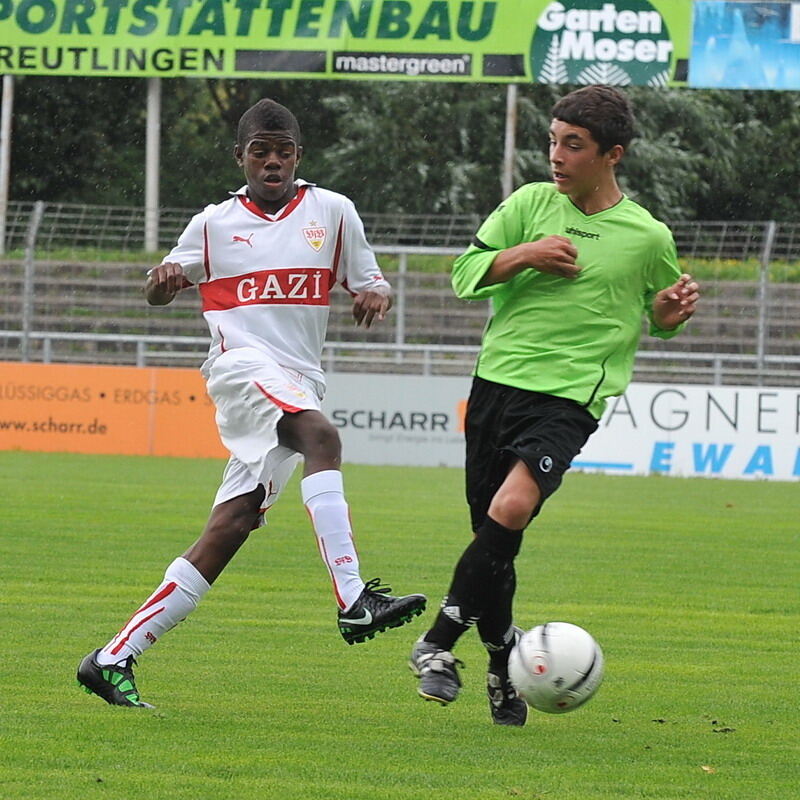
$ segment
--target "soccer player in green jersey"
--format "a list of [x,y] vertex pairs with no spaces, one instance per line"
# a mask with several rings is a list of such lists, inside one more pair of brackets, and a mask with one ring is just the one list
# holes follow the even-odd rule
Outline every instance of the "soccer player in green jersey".
[[507,660],[518,631],[512,624],[512,603],[516,585],[514,563],[525,529],[560,483],[564,473],[598,425],[607,398],[623,393],[630,380],[644,313],[649,317],[651,335],[666,339],[675,335],[694,312],[700,291],[692,276],[680,272],[671,231],[620,191],[615,171],[634,134],[634,117],[628,97],[612,87],[589,85],[559,99],[552,111],[549,151],[553,182],[527,184],[512,194],[485,220],[468,250],[455,261],[451,281],[458,297],[470,300],[492,299],[492,313],[485,329],[466,414],[466,490],[474,536],[456,564],[452,582],[434,624],[414,645],[409,665],[419,678],[419,695],[444,705],[456,699],[461,684],[452,650],[458,638],[474,624],[489,654],[488,688],[490,712],[496,724],[524,725],[528,709],[508,681]]

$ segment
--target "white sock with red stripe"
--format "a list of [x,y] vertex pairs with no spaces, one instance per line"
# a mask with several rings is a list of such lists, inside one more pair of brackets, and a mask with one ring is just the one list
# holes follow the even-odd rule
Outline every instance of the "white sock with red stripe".
[[310,475],[301,481],[301,491],[303,502],[309,512],[317,539],[321,556],[331,576],[335,596],[340,609],[347,609],[357,600],[364,588],[364,583],[360,577],[358,555],[353,541],[348,506],[344,497],[342,473],[337,470],[327,470]]
[[210,588],[208,583],[191,563],[179,556],[168,567],[163,581],[156,590],[132,616],[119,632],[95,657],[100,665],[119,663],[132,655],[136,657],[153,644],[165,633],[174,627],[186,617]]

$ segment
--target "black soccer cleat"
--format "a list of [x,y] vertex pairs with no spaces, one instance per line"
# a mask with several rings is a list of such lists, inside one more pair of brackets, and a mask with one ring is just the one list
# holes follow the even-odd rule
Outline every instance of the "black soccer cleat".
[[88,694],[96,694],[110,704],[122,706],[142,708],[153,708],[153,706],[140,700],[138,691],[135,684],[132,666],[136,663],[132,655],[118,664],[106,665],[99,665],[95,659],[99,649],[84,657],[77,670],[77,679],[79,684]]
[[[493,667],[490,660],[487,676],[487,692],[491,716],[495,724],[511,726],[522,726],[526,723],[528,712],[528,704],[519,697],[509,678],[507,668],[502,668]],[[517,645],[524,633],[520,626],[513,625],[513,646]]]
[[510,726],[522,726],[526,723],[528,712],[528,704],[520,698],[509,680],[507,673],[501,674],[490,670],[487,674],[487,691],[492,719],[495,724]]
[[420,679],[418,694],[424,699],[446,705],[457,698],[461,685],[461,681],[457,671],[457,667],[464,667],[463,662],[458,659],[449,651],[443,650],[435,644],[425,641],[422,636],[414,645],[409,661],[409,666],[416,677]]
[[367,582],[363,591],[354,604],[347,611],[338,611],[338,625],[340,633],[348,644],[359,643],[374,638],[375,634],[407,623],[424,611],[427,597],[418,593],[401,597],[394,597],[389,594],[391,588],[379,586],[381,580],[376,578]]

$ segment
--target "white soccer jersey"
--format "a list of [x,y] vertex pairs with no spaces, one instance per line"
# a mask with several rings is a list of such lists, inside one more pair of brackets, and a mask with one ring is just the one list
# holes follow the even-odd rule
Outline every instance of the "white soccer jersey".
[[210,365],[220,354],[234,347],[253,347],[267,352],[278,364],[299,371],[324,387],[324,377],[320,364],[329,313],[329,292],[338,282],[353,296],[369,288],[390,291],[365,236],[363,225],[352,202],[345,196],[299,180],[295,197],[275,215],[266,214],[249,200],[244,186],[223,203],[207,206],[204,211],[194,216],[165,260],[181,264],[190,282],[197,284],[202,298],[203,313],[212,337],[208,358],[201,368],[207,378]]

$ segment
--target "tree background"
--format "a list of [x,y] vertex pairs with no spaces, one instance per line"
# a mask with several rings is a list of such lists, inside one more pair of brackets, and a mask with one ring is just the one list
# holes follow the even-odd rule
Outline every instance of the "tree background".
[[[243,182],[232,156],[237,119],[259,97],[270,96],[295,111],[303,130],[305,153],[300,176],[349,195],[363,212],[487,214],[500,201],[506,88],[501,85],[419,82],[197,80],[177,77],[162,82],[161,206],[195,208],[223,199]],[[640,135],[627,153],[619,176],[624,191],[663,219],[796,220],[800,196],[800,159],[796,158],[800,131],[800,93],[699,90],[656,90],[634,87],[627,90],[635,104]],[[17,77],[12,139],[11,199],[118,205],[143,205],[147,82],[130,78]],[[548,179],[547,133],[553,101],[574,87],[520,84],[515,184]]]

